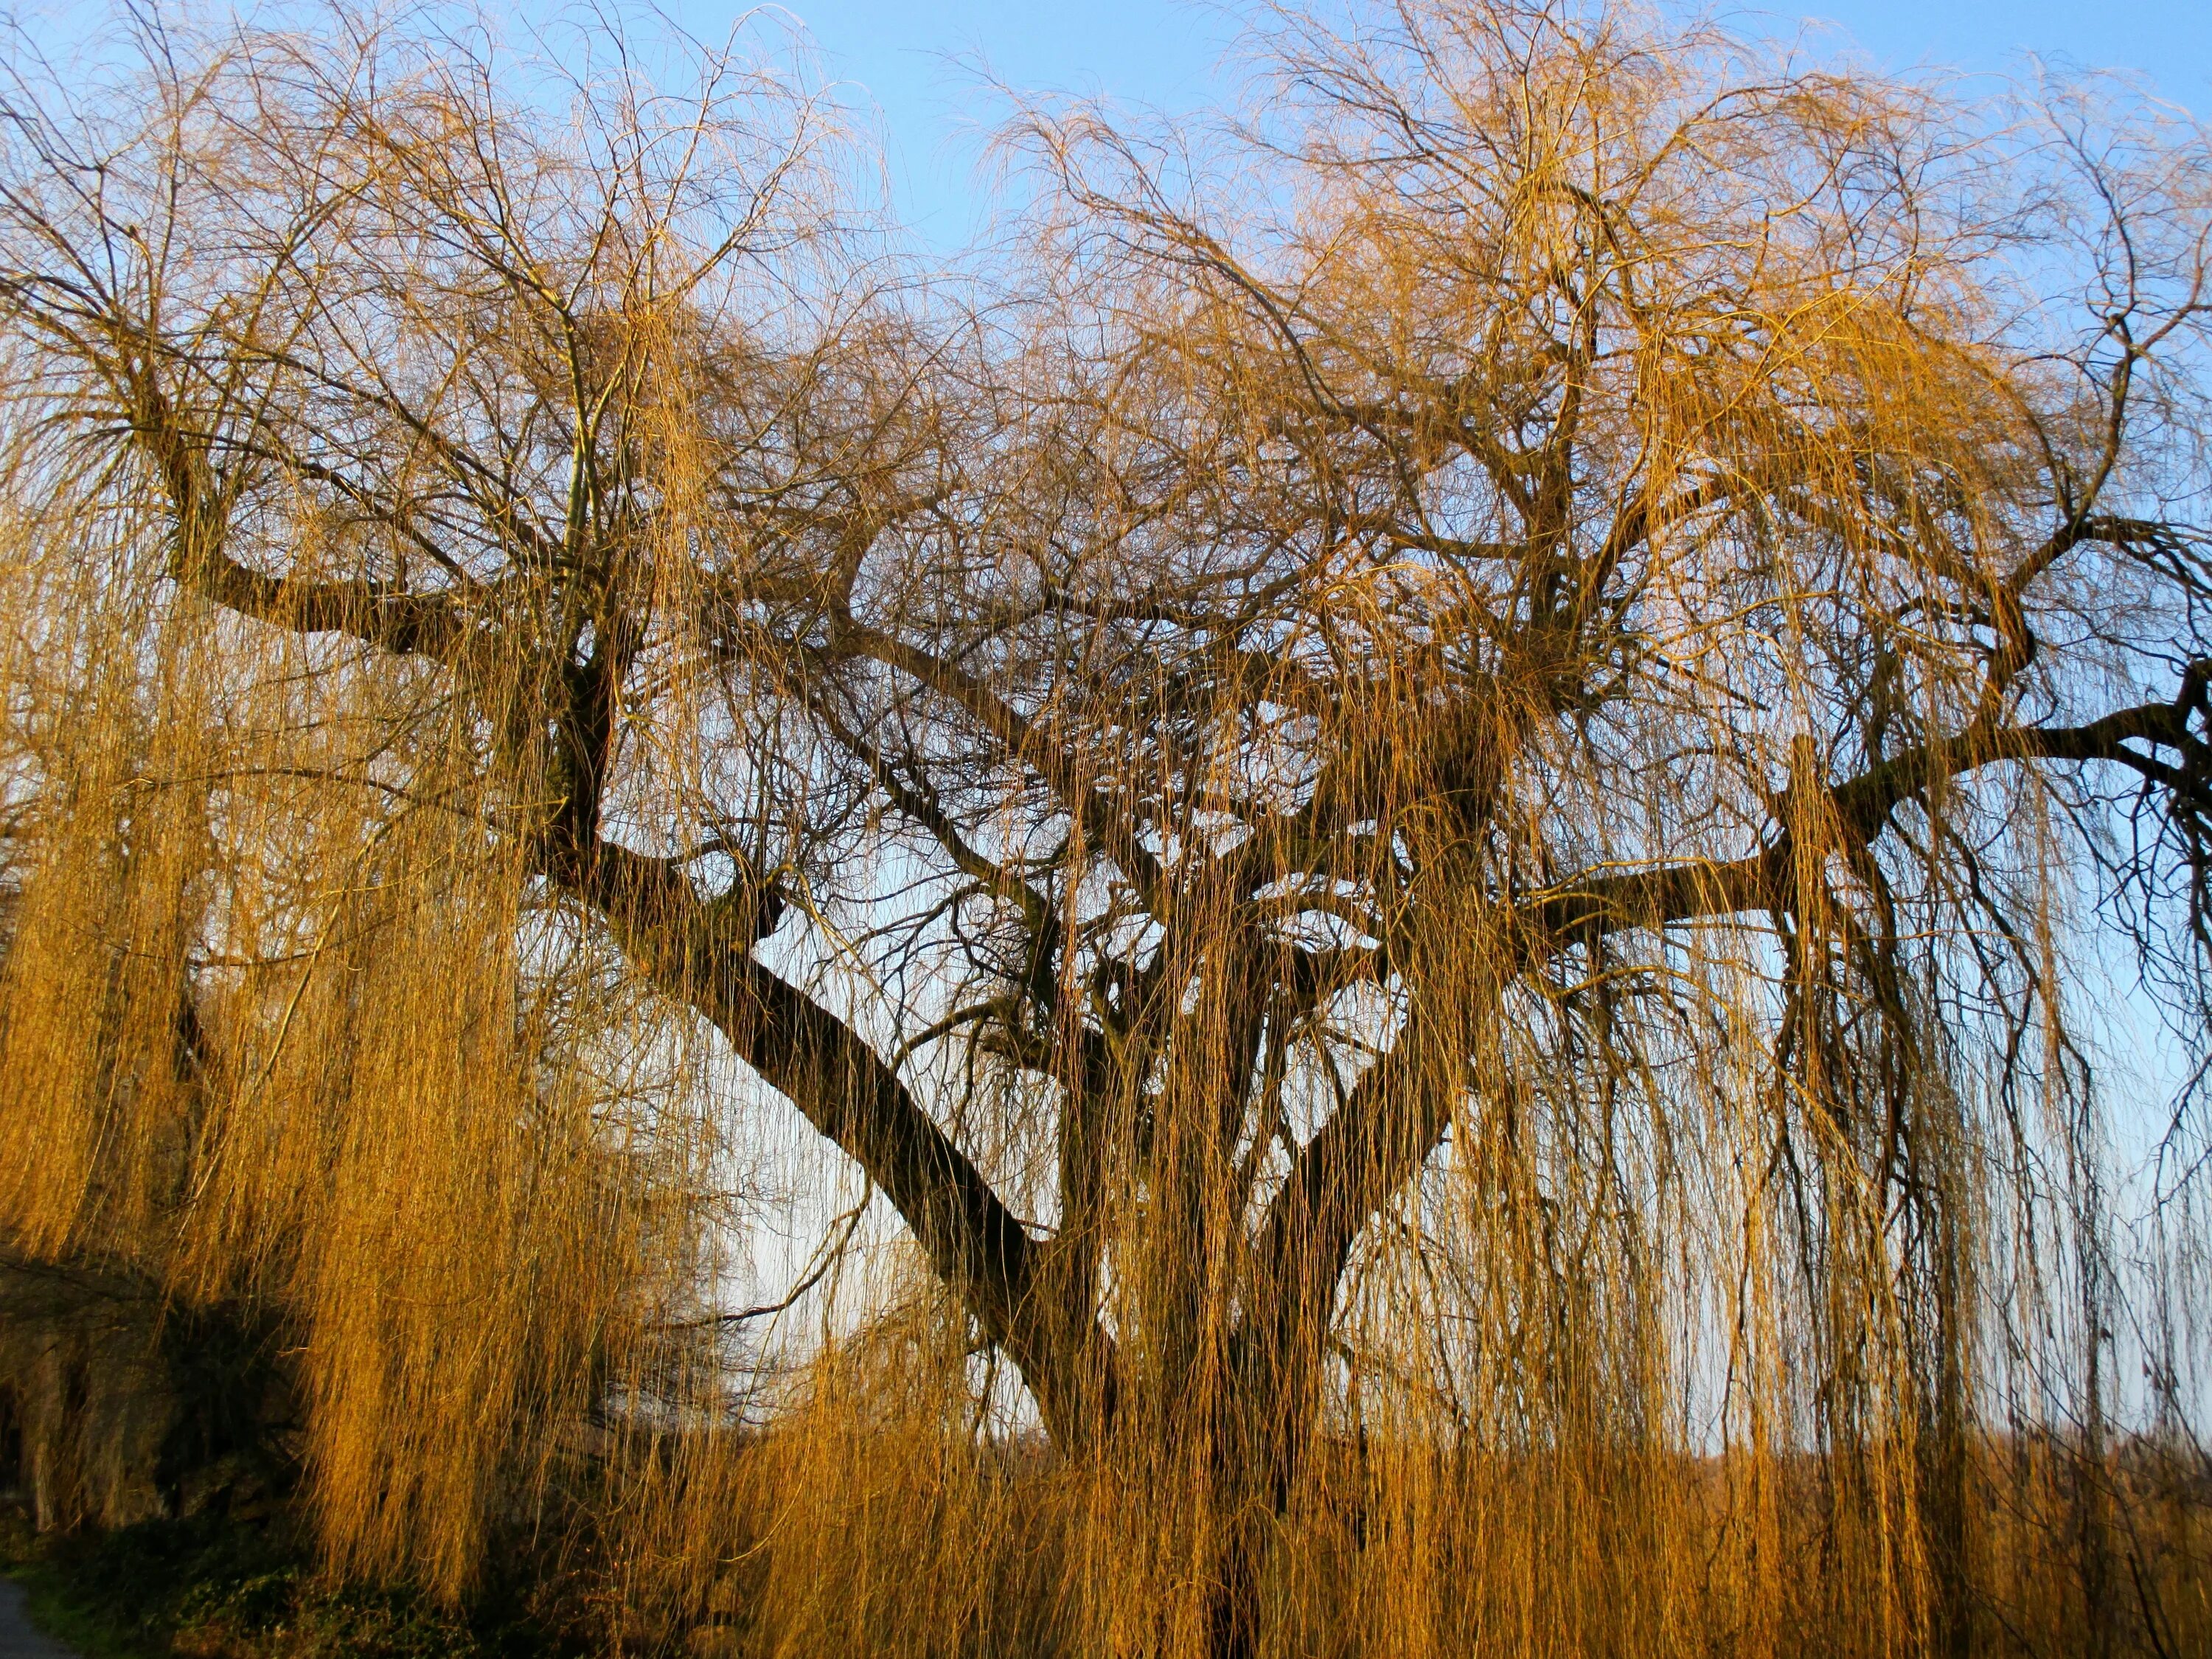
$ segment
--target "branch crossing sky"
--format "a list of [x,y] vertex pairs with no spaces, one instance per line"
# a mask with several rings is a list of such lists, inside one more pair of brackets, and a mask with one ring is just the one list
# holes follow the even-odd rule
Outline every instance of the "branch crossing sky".
[[[1174,111],[1226,95],[1221,61],[1236,33],[1236,8],[1173,0],[785,0],[786,7],[811,33],[828,73],[849,84],[856,104],[879,109],[898,207],[928,241],[951,246],[967,239],[985,193],[977,181],[977,137],[998,112],[996,101],[975,86],[976,63],[1018,88],[1072,92]],[[1942,66],[1978,75],[2028,71],[2033,55],[2077,67],[2121,69],[2142,76],[2164,98],[2212,118],[2212,0],[1826,0],[1802,12],[1785,0],[1769,10],[1734,9],[1720,14],[1740,30],[1785,39],[1802,33],[1816,52],[1852,48],[1884,67]],[[669,9],[687,28],[718,39],[741,10],[738,0],[681,0]]]

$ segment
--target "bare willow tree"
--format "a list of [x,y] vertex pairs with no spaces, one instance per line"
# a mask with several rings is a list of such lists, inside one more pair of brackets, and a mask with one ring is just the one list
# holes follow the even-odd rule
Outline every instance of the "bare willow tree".
[[[474,1152],[545,1195],[470,1271],[514,1277],[578,1190],[666,1189],[590,1272],[531,1281],[578,1329],[544,1338],[554,1402],[646,1261],[667,1281],[646,1326],[712,1323],[700,1156],[676,1120],[760,1107],[714,1069],[728,1054],[858,1165],[908,1231],[977,1351],[1009,1360],[1121,1565],[1161,1594],[1097,1615],[1136,1646],[1287,1642],[1282,1531],[1343,1458],[1417,1443],[1521,1460],[1524,1552],[1590,1534],[1575,1504],[1650,1510],[1661,1459],[1747,1448],[1771,1494],[1796,1455],[1820,1459],[1835,1629],[1875,1584],[1883,1630],[1966,1652],[1994,1527],[1976,1519],[1977,1456],[1997,1426],[2101,1435],[2113,1287],[2096,1096],[2068,994],[2096,907],[2126,921],[2184,1024],[2197,1019],[2209,794],[2202,384],[2212,198],[2203,137],[2179,119],[2062,90],[2011,116],[1613,9],[1413,0],[1337,21],[1302,9],[1261,18],[1260,117],[1204,137],[1047,107],[1011,137],[1038,188],[988,283],[902,289],[834,206],[805,97],[724,67],[678,110],[628,57],[532,98],[450,38],[228,35],[73,108],[13,95],[4,197],[16,606],[12,823],[30,916],[102,777],[108,878],[177,812],[146,1030],[201,1045],[185,1146],[104,1176],[100,1152],[33,1170],[30,1146],[160,1144],[173,1089],[9,1094],[10,1225],[50,1250],[143,1212],[206,1261],[270,1248],[251,1211],[294,1079],[281,1057],[301,1001],[348,1006],[335,940],[403,975],[417,1010],[489,974],[458,1030],[511,1032],[519,1097],[567,1098],[617,1056],[691,1081],[624,1123],[692,1150],[611,1150],[604,1112]],[[17,1073],[59,1015],[15,971],[6,1034]],[[80,690],[112,680],[149,736],[123,757]],[[2101,1597],[2094,1504],[2081,1500],[2081,1596]],[[1768,1534],[1747,1595],[1796,1595]],[[1634,1550],[1593,1573],[1641,1607]],[[409,1044],[404,1020],[331,1066]],[[418,919],[460,909],[463,952]]]

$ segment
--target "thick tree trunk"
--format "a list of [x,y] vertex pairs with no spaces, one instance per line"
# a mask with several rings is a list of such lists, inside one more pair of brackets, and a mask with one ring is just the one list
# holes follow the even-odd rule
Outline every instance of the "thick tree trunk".
[[1260,1547],[1249,1525],[1233,1525],[1223,1546],[1218,1576],[1212,1587],[1206,1626],[1208,1659],[1254,1659],[1259,1650],[1261,1616]]

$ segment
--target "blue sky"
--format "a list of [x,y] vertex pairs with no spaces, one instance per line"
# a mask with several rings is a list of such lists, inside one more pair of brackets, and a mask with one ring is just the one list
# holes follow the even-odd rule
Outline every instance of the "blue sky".
[[[993,112],[950,59],[979,54],[1006,81],[1024,88],[1097,93],[1137,103],[1184,108],[1221,94],[1216,67],[1236,26],[1221,8],[1157,0],[784,0],[822,49],[826,68],[880,111],[900,207],[931,241],[962,240],[975,204],[973,132]],[[1731,12],[1740,27],[1785,38],[1817,21],[1816,47],[1857,50],[1888,68],[1938,65],[1980,73],[2022,69],[2031,52],[2087,67],[2128,69],[2148,78],[2164,97],[2212,118],[2212,0],[1823,0],[1806,11],[1790,6]],[[662,0],[694,33],[719,37],[745,0]]]

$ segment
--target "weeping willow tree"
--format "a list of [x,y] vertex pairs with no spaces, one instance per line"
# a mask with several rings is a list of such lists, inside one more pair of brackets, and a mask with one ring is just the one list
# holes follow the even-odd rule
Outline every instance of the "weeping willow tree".
[[[734,1634],[768,1650],[968,1650],[1013,1638],[1079,1651],[1972,1651],[2030,1638],[2175,1652],[2208,1628],[2203,1494],[2146,1498],[2133,1422],[2195,1478],[2191,1188],[2158,1187],[2165,1262],[2130,1297],[2084,992],[2126,944],[2185,1041],[2199,1030],[2212,791],[2201,442],[2211,186],[2203,136],[2176,117],[2062,88],[2008,112],[1615,9],[1414,0],[1259,16],[1251,121],[1152,131],[1086,106],[1027,108],[1006,138],[1033,188],[981,275],[923,283],[856,214],[831,104],[738,54],[692,54],[693,92],[605,25],[534,58],[432,26],[140,33],[142,68],[64,86],[16,66],[0,193],[7,352],[7,850],[18,913],[0,996],[0,1214],[16,1251],[128,1262],[180,1299],[246,1297],[296,1331],[311,1500],[334,1562],[463,1588],[514,1497],[597,1504],[632,1597],[755,1598]],[[898,1224],[872,1277],[914,1291],[899,1343],[831,1321],[763,1440],[713,1432],[740,1386],[726,1286],[748,1212],[728,1154],[734,1121],[787,1108],[860,1170]],[[2110,1373],[2123,1326],[2155,1375],[2129,1417]],[[2160,1170],[2195,1155],[2185,1109]]]

